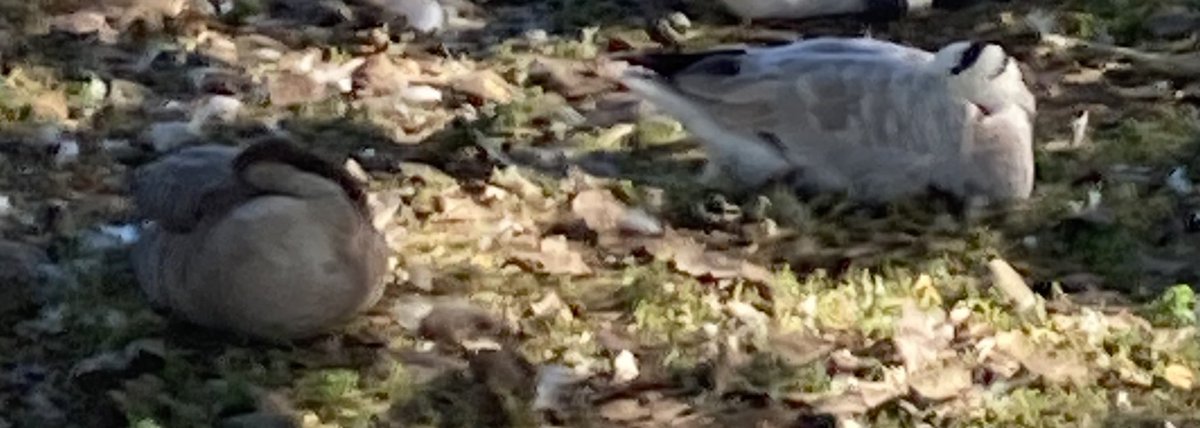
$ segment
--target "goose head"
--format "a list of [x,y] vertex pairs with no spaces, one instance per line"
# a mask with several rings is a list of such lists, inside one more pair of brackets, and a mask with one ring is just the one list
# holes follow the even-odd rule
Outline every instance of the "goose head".
[[1024,82],[1024,77],[1017,62],[998,43],[979,41],[960,41],[949,44],[936,52],[932,64],[936,72],[947,73],[951,90],[956,94],[973,103],[986,115],[999,111],[1010,105],[1018,105],[1031,119],[1036,113],[1036,100]]

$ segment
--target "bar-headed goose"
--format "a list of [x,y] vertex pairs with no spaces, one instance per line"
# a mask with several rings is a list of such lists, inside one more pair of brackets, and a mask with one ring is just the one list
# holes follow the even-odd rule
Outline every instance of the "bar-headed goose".
[[705,179],[730,178],[738,189],[750,188],[789,175],[799,187],[815,191],[845,191],[853,198],[870,202],[883,202],[933,187],[960,197],[980,196],[993,201],[1027,198],[1033,187],[1032,118],[1036,111],[1034,97],[1025,85],[1019,68],[999,45],[982,42],[956,42],[934,53],[874,39],[819,38],[776,47],[731,49],[688,54],[653,54],[627,58],[633,65],[621,78],[626,86],[680,121],[703,143],[710,157]]
[[138,212],[150,222],[133,251],[133,265],[138,281],[151,302],[192,323],[271,340],[286,340],[312,336],[332,329],[378,301],[382,294],[388,252],[386,243],[370,220],[364,192],[347,172],[282,140],[267,140],[240,151],[231,147],[203,146],[181,149],[136,170],[130,185]]

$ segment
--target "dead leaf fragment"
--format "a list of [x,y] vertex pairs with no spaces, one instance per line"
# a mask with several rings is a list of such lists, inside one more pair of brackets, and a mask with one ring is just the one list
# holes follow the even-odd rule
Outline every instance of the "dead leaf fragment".
[[490,182],[498,186],[516,194],[526,200],[537,204],[544,200],[542,188],[522,175],[519,169],[514,166],[508,166],[501,169],[497,169],[493,170]]
[[505,104],[513,100],[513,89],[505,80],[493,71],[489,70],[481,70],[461,76],[453,81],[451,85],[453,89],[484,100]]
[[1195,376],[1193,371],[1187,367],[1177,364],[1173,364],[1166,367],[1163,371],[1162,377],[1174,387],[1185,390],[1191,390],[1195,381]]
[[707,277],[718,280],[739,278],[762,284],[771,284],[774,278],[770,271],[751,262],[730,257],[718,251],[708,251],[704,245],[691,238],[685,237],[668,230],[663,238],[646,243],[645,249],[657,259],[671,262],[675,270],[697,277]]
[[69,14],[56,16],[50,19],[50,28],[54,30],[79,35],[83,35],[96,33],[100,41],[110,44],[115,43],[119,34],[116,30],[108,24],[106,16],[98,12],[85,10]]
[[268,77],[267,89],[271,104],[278,106],[288,106],[316,102],[324,99],[328,96],[326,85],[320,83],[306,75],[288,72],[282,72]]
[[352,73],[353,86],[360,96],[382,96],[394,94],[399,92],[407,87],[409,73],[400,67],[385,54],[377,54],[369,57],[364,64]]
[[848,416],[866,413],[905,394],[909,388],[907,376],[904,369],[898,368],[884,369],[884,380],[877,382],[863,382],[852,379],[849,385],[836,392],[816,394],[794,394],[788,397],[788,401],[797,401],[811,405],[816,411],[841,416]]
[[909,373],[915,373],[943,359],[943,355],[949,348],[950,343],[954,336],[954,327],[948,323],[945,311],[937,307],[927,310],[922,310],[914,300],[908,300],[903,304],[901,317],[897,322],[894,335],[892,340]]
[[536,316],[543,316],[548,314],[555,313],[567,307],[556,292],[550,291],[540,300],[531,304],[531,311]]
[[1092,376],[1087,362],[1080,353],[1070,349],[1060,349],[1056,347],[1032,343],[1024,333],[1017,331],[997,333],[995,339],[997,355],[991,357],[1003,361],[1007,358],[1015,360],[1032,373],[1041,377],[1048,382],[1056,384],[1072,384],[1079,385],[1084,383]]
[[1037,302],[1036,297],[1019,273],[1008,263],[1001,259],[993,259],[988,264],[989,271],[991,272],[993,285],[1002,291],[1010,300],[1017,311],[1022,312],[1034,308]]
[[588,76],[587,68],[583,63],[553,58],[542,57],[535,60],[530,68],[530,76],[535,82],[546,86],[550,89],[560,93],[568,98],[578,98],[602,92],[613,87],[612,82],[595,76]]
[[834,344],[811,334],[797,332],[777,333],[770,334],[769,341],[769,347],[772,352],[784,358],[791,366],[802,366],[808,364],[830,354],[834,348]]
[[69,111],[68,102],[64,94],[56,91],[44,92],[33,99],[30,105],[32,114],[36,119],[55,121],[64,121],[69,119]]
[[453,195],[441,195],[437,200],[440,212],[436,219],[442,221],[468,221],[495,220],[500,217],[500,213],[489,209],[477,203],[470,198]]
[[972,372],[966,365],[959,363],[952,363],[944,367],[930,368],[909,376],[909,384],[915,392],[925,399],[937,401],[945,400],[955,397],[972,386]]
[[588,228],[598,233],[607,233],[616,231],[628,208],[607,190],[593,189],[580,192],[572,201],[572,213],[584,221]]
[[619,399],[605,403],[599,407],[598,412],[603,418],[611,422],[632,422],[637,420],[646,418],[650,416],[650,410],[640,405],[636,399]]
[[515,251],[512,258],[528,269],[550,274],[573,275],[588,275],[592,273],[591,269],[584,261],[582,255],[571,249],[564,235],[555,235],[542,239],[539,243],[538,251]]

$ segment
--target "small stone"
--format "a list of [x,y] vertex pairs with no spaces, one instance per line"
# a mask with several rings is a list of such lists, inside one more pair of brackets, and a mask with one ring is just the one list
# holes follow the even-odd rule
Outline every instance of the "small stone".
[[444,8],[438,0],[383,0],[385,7],[393,13],[404,17],[409,27],[420,32],[429,33],[439,31],[445,25],[446,15]]
[[139,135],[138,139],[139,143],[148,145],[154,149],[157,153],[163,153],[197,140],[202,136],[199,133],[189,122],[179,121],[172,121],[170,122],[159,122],[153,124]]
[[666,18],[672,28],[678,31],[684,31],[688,30],[692,27],[692,23],[688,17],[681,12],[673,12]]
[[638,362],[635,356],[629,350],[622,350],[613,361],[613,369],[614,367],[613,380],[616,383],[625,383],[636,379],[640,373],[638,366]]
[[57,166],[64,166],[73,163],[78,160],[80,153],[80,147],[78,142],[71,139],[58,142],[57,148],[55,152],[54,161]]
[[547,365],[539,368],[535,390],[536,394],[532,406],[535,411],[552,410],[561,410],[566,403],[570,386],[578,381],[571,369],[560,365]]
[[443,97],[442,92],[435,88],[425,85],[414,85],[405,88],[400,91],[400,97],[404,100],[408,102],[420,104],[429,103],[437,103],[442,101]]
[[195,121],[201,124],[205,124],[212,120],[222,123],[226,123],[233,122],[241,111],[243,104],[239,99],[230,96],[222,95],[213,95],[206,99],[201,106],[193,115]]

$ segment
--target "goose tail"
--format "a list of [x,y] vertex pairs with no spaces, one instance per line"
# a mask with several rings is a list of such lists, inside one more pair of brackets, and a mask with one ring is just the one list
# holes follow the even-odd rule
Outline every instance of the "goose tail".
[[655,76],[636,70],[629,70],[619,79],[624,86],[670,116],[679,121],[689,131],[701,137],[719,137],[717,138],[701,138],[711,143],[718,143],[729,138],[729,132],[720,127],[710,115],[694,102],[688,99],[659,78]]

